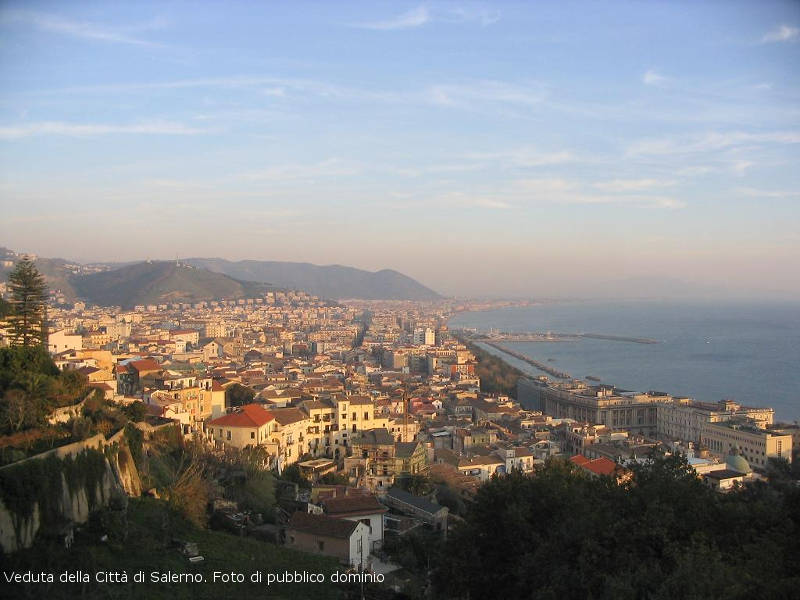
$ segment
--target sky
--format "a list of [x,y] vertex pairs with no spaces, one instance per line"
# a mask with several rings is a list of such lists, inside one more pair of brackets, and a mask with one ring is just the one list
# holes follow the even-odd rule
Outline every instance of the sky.
[[0,2],[0,247],[91,262],[192,256],[299,261],[401,271],[444,294],[476,296],[570,296],[709,293],[735,296],[796,298],[800,288],[800,2],[318,2]]

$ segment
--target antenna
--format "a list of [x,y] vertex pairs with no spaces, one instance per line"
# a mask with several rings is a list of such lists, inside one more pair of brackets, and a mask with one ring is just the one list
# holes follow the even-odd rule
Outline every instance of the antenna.
[[408,423],[408,409],[407,404],[406,393],[404,389],[402,396],[403,404],[404,423],[403,434],[403,439],[400,441],[406,442],[408,439],[407,431]]

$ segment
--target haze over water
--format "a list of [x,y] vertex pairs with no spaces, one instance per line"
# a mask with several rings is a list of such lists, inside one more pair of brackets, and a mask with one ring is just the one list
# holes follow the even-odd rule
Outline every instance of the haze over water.
[[565,302],[460,314],[451,319],[450,326],[518,332],[528,331],[568,333],[592,333],[657,339],[658,345],[593,339],[559,342],[503,342],[508,346],[540,361],[545,362],[576,377],[592,376],[622,388],[640,391],[656,390],[712,402],[729,397],[746,405],[774,407],[776,421],[800,420],[800,305],[771,303],[725,304],[646,301],[612,302]]

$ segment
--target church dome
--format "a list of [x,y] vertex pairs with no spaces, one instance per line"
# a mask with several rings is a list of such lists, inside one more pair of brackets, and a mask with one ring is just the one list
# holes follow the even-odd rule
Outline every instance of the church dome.
[[752,470],[747,460],[738,453],[738,448],[733,448],[730,453],[726,458],[726,467],[730,470],[745,474],[752,472]]

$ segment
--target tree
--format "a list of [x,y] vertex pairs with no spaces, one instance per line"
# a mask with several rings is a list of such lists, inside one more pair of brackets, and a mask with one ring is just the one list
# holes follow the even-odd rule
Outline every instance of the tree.
[[11,319],[13,330],[12,338],[14,345],[28,346],[45,345],[47,341],[46,314],[46,305],[48,294],[48,288],[44,278],[35,266],[32,260],[23,257],[15,266],[8,277],[12,305],[14,310]]
[[4,299],[0,297],[0,321],[13,314],[13,308],[11,304]]
[[243,406],[252,402],[255,396],[255,391],[246,386],[236,383],[229,387],[226,391],[226,405],[229,407]]

